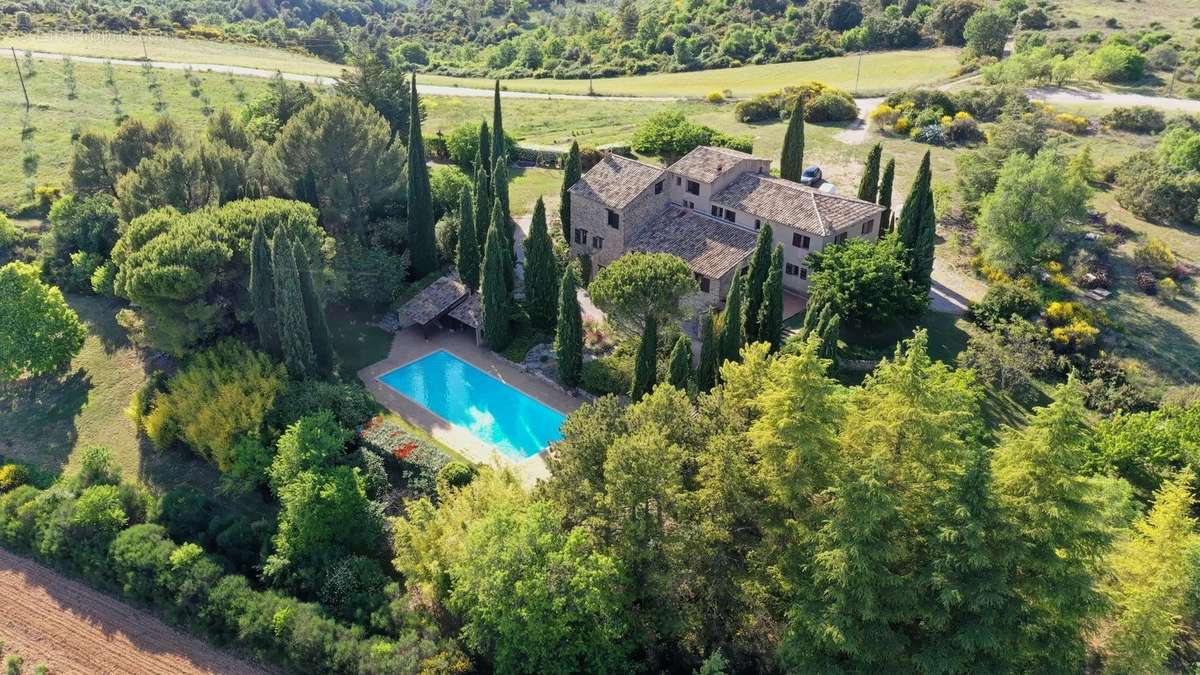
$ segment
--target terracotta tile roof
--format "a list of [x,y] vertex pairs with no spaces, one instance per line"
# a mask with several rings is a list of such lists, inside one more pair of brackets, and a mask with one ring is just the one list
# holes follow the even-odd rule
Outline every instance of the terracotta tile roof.
[[441,316],[467,295],[468,289],[458,278],[456,274],[447,274],[420,291],[400,308],[399,312],[401,317],[416,325],[425,325]]
[[792,181],[757,174],[747,173],[713,196],[712,203],[745,212],[770,222],[787,225],[802,231],[823,236],[882,212],[883,207],[855,198],[822,192]]
[[629,242],[628,248],[635,251],[668,253],[684,259],[693,271],[710,278],[718,278],[747,259],[755,245],[757,236],[754,232],[702,215],[692,210],[677,206],[669,206],[651,221],[642,226]]
[[711,182],[739,161],[747,159],[763,159],[740,151],[724,148],[701,146],[694,149],[669,167],[671,172],[686,176],[704,182]]
[[610,208],[618,209],[623,208],[656,181],[663,179],[664,169],[613,154],[607,154],[577,182],[569,189],[569,193],[599,202]]

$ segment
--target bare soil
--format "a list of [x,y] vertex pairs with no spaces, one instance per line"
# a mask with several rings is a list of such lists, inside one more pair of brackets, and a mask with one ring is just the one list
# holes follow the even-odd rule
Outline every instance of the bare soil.
[[261,675],[265,671],[183,634],[146,612],[139,610],[63,576],[40,564],[0,549],[0,598],[4,599],[4,611],[0,613],[0,636],[7,652],[20,654],[29,669],[38,664],[47,664],[51,673],[167,675],[194,675],[206,674]]

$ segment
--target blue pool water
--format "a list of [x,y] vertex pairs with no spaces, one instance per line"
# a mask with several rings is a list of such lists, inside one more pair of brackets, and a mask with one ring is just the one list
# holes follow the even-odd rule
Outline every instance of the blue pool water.
[[496,448],[503,455],[519,460],[535,455],[551,443],[561,439],[560,428],[565,416],[444,350],[439,350],[379,377],[380,381],[404,396],[423,406],[450,424],[465,429],[481,441]]

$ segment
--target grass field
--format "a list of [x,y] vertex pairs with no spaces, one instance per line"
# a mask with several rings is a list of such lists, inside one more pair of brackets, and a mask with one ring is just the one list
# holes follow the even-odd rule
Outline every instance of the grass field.
[[1120,28],[1129,29],[1148,27],[1151,22],[1161,24],[1163,29],[1174,32],[1196,32],[1191,20],[1200,14],[1200,7],[1190,0],[1138,0],[1134,3],[1123,0],[1062,0],[1057,7],[1063,17],[1079,22],[1079,31],[1098,30],[1112,30],[1105,26],[1105,21],[1111,18],[1118,20]]

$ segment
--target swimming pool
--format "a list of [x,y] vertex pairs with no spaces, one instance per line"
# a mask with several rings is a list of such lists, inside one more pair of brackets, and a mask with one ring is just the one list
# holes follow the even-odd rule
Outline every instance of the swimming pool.
[[566,416],[446,351],[440,350],[378,377],[382,383],[429,410],[450,424],[463,428],[487,445],[494,446],[501,454],[518,461],[535,455],[551,443],[561,439],[560,427]]

